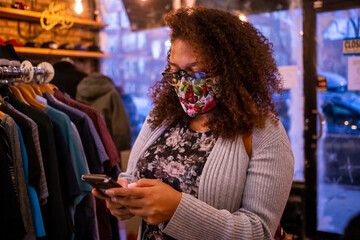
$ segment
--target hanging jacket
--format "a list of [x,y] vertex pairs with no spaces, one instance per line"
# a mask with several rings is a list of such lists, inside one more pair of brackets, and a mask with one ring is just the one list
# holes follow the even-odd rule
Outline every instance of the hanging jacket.
[[131,141],[129,120],[127,116],[121,99],[111,79],[100,73],[93,73],[85,78],[78,84],[76,98],[78,101],[83,102],[97,109],[104,118],[104,119],[118,151],[121,151],[130,149]]

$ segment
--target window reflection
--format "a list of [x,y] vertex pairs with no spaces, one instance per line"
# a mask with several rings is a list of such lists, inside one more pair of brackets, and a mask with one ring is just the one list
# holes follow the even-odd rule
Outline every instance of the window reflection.
[[350,10],[327,12],[318,14],[317,19],[317,54],[318,64],[317,62],[318,75],[325,76],[327,83],[327,88],[318,92],[317,97],[318,110],[325,116],[326,122],[324,129],[324,135],[318,142],[317,150],[318,170],[318,209],[317,213],[318,217],[318,230],[322,231],[342,234],[346,223],[356,214],[360,212],[360,207],[359,203],[360,195],[360,160],[359,156],[360,152],[360,95],[358,91],[348,91],[348,75],[347,71],[348,57],[342,53],[343,38],[353,38],[358,37],[353,24],[354,20],[358,21],[360,14],[360,9],[350,9]]
[[[290,10],[259,14],[247,16],[247,20],[251,23],[266,37],[272,42],[274,51],[274,56],[278,66],[295,66],[301,70],[302,66],[302,12],[300,8]],[[304,180],[304,169],[303,130],[303,100],[302,79],[300,79],[299,87],[295,87],[283,90],[282,96],[276,94],[274,98],[279,115],[278,117],[284,126],[290,140],[295,159],[295,165],[294,180]]]
[[123,101],[131,122],[132,136],[132,140],[135,140],[141,128],[143,123],[151,108],[151,105],[147,97],[148,89],[153,83],[161,78],[161,73],[164,69],[166,62],[166,56],[169,46],[168,28],[159,28],[143,31],[132,32],[130,28],[130,23],[122,2],[114,0],[101,1],[104,2],[103,9],[105,13],[103,21],[111,25],[102,31],[100,42],[102,49],[106,52],[111,53],[112,57],[108,59],[102,59],[101,66],[101,71],[106,75],[112,78],[114,82],[121,90]]

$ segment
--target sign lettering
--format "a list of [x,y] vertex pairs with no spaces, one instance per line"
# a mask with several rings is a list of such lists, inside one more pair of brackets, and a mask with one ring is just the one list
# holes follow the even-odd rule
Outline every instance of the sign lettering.
[[360,39],[344,39],[343,42],[343,53],[346,54],[353,54],[360,53]]
[[52,29],[54,27],[58,24],[61,24],[60,28],[63,29],[70,28],[73,26],[74,22],[72,18],[70,16],[69,7],[68,9],[65,3],[63,3],[55,4],[55,2],[51,2],[48,8],[42,14],[40,20],[41,25],[43,29],[48,30]]

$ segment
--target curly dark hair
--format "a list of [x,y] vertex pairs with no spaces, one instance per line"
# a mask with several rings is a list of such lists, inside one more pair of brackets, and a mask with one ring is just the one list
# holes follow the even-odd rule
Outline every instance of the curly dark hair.
[[[263,128],[269,115],[277,116],[272,96],[275,92],[280,93],[281,83],[276,63],[273,57],[272,44],[255,28],[250,23],[240,20],[237,16],[224,11],[199,7],[183,8],[172,11],[165,16],[165,21],[171,30],[170,39],[172,43],[178,39],[189,43],[194,49],[196,56],[200,56],[199,65],[204,67],[211,76],[218,76],[219,80],[214,86],[220,94],[220,102],[209,119],[206,124],[217,135],[226,138],[232,138],[239,134],[249,134],[254,127]],[[162,78],[150,89],[149,96],[154,103],[154,107],[150,114],[150,123],[153,128],[162,124],[173,125],[180,121],[188,122],[190,118],[183,110],[174,89]],[[170,59],[171,49],[168,53],[168,60]],[[165,69],[170,69],[168,64]]]

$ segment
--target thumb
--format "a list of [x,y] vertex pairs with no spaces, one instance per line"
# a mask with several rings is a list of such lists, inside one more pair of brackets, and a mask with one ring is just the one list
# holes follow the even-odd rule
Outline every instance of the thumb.
[[154,179],[141,179],[136,182],[136,187],[151,187],[156,185],[159,181]]

